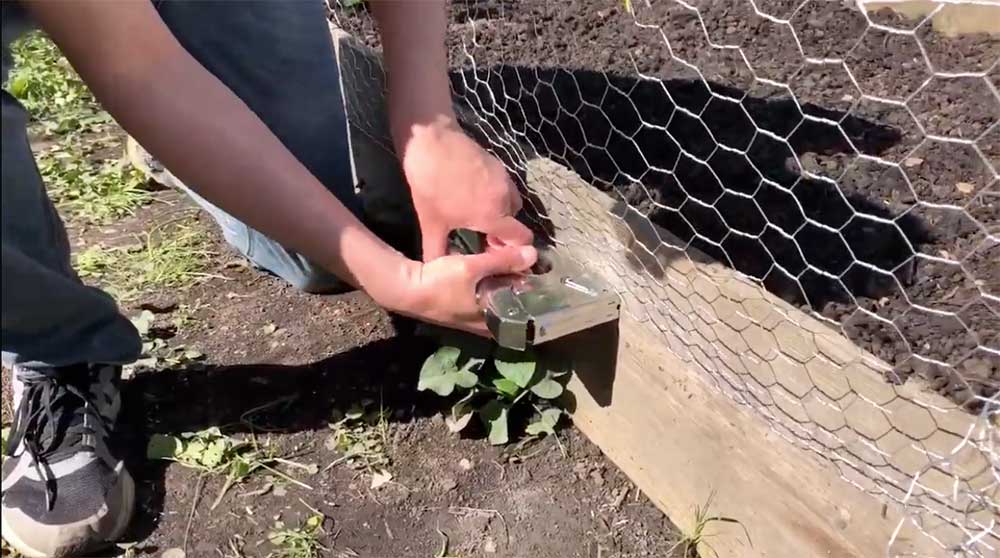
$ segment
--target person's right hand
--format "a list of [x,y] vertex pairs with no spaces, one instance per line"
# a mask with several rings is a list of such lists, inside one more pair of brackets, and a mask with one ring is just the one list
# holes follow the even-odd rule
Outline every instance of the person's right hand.
[[448,255],[429,262],[412,262],[413,267],[401,291],[393,295],[396,300],[376,301],[384,306],[400,313],[426,322],[471,332],[483,336],[491,336],[485,322],[483,311],[476,300],[476,288],[480,281],[491,276],[519,273],[528,270],[537,261],[537,252],[533,246],[504,246],[473,255]]

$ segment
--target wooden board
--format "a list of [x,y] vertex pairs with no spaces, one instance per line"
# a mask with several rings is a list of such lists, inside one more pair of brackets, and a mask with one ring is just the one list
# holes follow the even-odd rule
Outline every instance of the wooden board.
[[[969,538],[953,524],[980,489],[988,501],[998,501],[991,466],[981,447],[996,428],[978,424],[951,403],[911,382],[903,386],[888,385],[879,374],[889,366],[854,346],[836,330],[802,313],[729,269],[707,258],[550,160],[515,161],[534,195],[528,202],[547,217],[562,251],[602,276],[624,296],[624,315],[618,330],[598,329],[554,345],[573,359],[577,371],[570,387],[575,397],[574,421],[681,529],[692,527],[695,509],[716,494],[712,512],[739,520],[750,533],[749,541],[738,524],[713,523],[709,544],[724,558],[834,558],[892,556],[949,556],[944,548]],[[355,176],[371,189],[386,192],[400,189],[402,182],[386,131],[381,67],[377,56],[341,31],[333,30],[349,126]],[[963,515],[963,527],[972,534],[993,519],[982,511]],[[1000,548],[1000,540],[989,534],[985,539]],[[905,516],[898,501],[909,505]]]
[[[949,556],[942,546],[964,541],[961,531],[943,521],[925,521],[920,531],[904,518],[900,509],[851,486],[845,479],[871,491],[908,489],[911,475],[935,470],[924,451],[906,451],[908,442],[946,454],[961,447],[960,436],[975,424],[949,402],[915,384],[891,387],[876,372],[881,364],[833,330],[693,250],[663,251],[664,245],[684,246],[641,216],[634,219],[610,199],[558,164],[537,158],[527,163],[526,180],[554,227],[561,250],[602,276],[624,295],[625,311],[617,337],[606,331],[589,332],[557,349],[574,359],[576,374],[570,388],[576,399],[574,422],[659,506],[683,528],[693,525],[695,509],[715,493],[715,513],[738,519],[749,532],[753,547],[738,525],[715,523],[711,543],[722,557],[802,557]],[[988,485],[990,468],[980,451],[959,449],[948,473]],[[920,490],[947,490],[953,477],[942,475],[922,482]],[[869,460],[872,466],[856,468],[833,464],[846,455]]]

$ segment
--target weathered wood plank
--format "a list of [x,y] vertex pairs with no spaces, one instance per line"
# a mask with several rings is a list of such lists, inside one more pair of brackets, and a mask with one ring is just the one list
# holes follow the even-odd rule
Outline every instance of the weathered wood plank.
[[[689,248],[639,215],[632,214],[558,164],[540,158],[527,162],[527,180],[554,225],[561,250],[601,275],[624,295],[625,311],[616,345],[604,349],[617,355],[615,365],[595,357],[595,347],[610,337],[604,333],[584,336],[561,349],[577,363],[577,379],[570,385],[578,403],[573,419],[674,521],[690,526],[695,508],[716,491],[717,512],[741,520],[755,544],[751,549],[738,525],[714,524],[719,536],[710,541],[722,556],[947,556],[943,546],[963,542],[963,532],[944,521],[926,522],[921,528],[939,540],[933,541],[907,521],[893,537],[903,515],[900,509],[850,486],[843,477],[872,492],[906,490],[917,473],[922,506],[930,499],[926,491],[946,493],[956,477],[988,484],[989,463],[977,448],[962,445],[952,432],[967,432],[976,422],[946,400],[914,383],[896,387],[885,382],[877,371],[886,366],[835,331],[759,288],[747,279]],[[927,454],[946,455],[958,449],[963,458],[949,460],[948,475],[938,471]],[[857,461],[852,466],[834,464],[848,457]],[[598,381],[614,369],[614,380]],[[943,502],[936,511],[950,513]]]

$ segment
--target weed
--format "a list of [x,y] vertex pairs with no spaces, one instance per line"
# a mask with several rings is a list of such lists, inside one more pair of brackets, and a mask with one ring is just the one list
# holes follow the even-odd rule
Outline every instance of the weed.
[[695,511],[695,524],[691,531],[687,533],[673,546],[668,554],[673,554],[677,549],[681,549],[681,558],[697,558],[699,554],[699,548],[705,549],[718,558],[718,554],[707,540],[712,535],[706,532],[709,525],[716,522],[738,524],[743,530],[751,547],[753,546],[749,533],[744,525],[738,519],[716,515],[710,515],[710,510],[716,493],[713,491],[709,496],[704,506],[696,506]]
[[176,462],[184,466],[210,474],[218,474],[225,475],[225,482],[212,506],[214,510],[232,486],[243,481],[256,472],[265,470],[286,481],[307,489],[313,488],[280,471],[276,467],[280,465],[295,467],[314,475],[317,471],[315,465],[305,465],[279,457],[270,446],[261,447],[253,437],[248,441],[239,441],[222,434],[217,426],[195,433],[185,433],[178,437],[159,434],[152,436],[147,447],[147,458],[152,459],[160,459]]
[[38,160],[38,168],[53,202],[73,216],[94,224],[106,224],[115,219],[133,214],[135,209],[150,202],[153,198],[145,188],[147,180],[141,172],[119,159],[90,161],[76,146],[65,149],[57,147],[42,153]]
[[534,417],[524,430],[530,436],[551,435],[557,438],[555,429],[564,411],[553,405],[564,390],[562,378],[569,373],[539,359],[533,351],[522,352],[491,346],[480,340],[451,334],[447,343],[426,360],[420,372],[418,390],[429,390],[443,396],[450,396],[457,392],[462,396],[453,406],[446,423],[451,432],[460,432],[470,424],[476,414],[487,429],[490,444],[503,445],[511,440],[509,420],[511,409],[520,404],[530,402],[535,410]]
[[35,31],[10,45],[16,66],[9,76],[8,89],[22,103],[32,116],[30,128],[33,135],[44,140],[47,147],[37,147],[39,171],[54,202],[75,217],[99,224],[130,214],[138,207],[150,201],[152,197],[143,188],[147,181],[141,173],[123,162],[118,154],[122,152],[122,134],[114,127],[112,118],[101,108],[92,94],[54,44],[41,33]]
[[381,405],[375,410],[373,400],[367,399],[358,404],[352,405],[346,412],[334,411],[333,421],[329,426],[334,431],[327,443],[327,447],[342,454],[327,466],[326,470],[341,463],[346,463],[357,469],[378,476],[374,478],[392,478],[386,471],[391,462],[388,452],[389,443],[388,414]]
[[319,536],[323,531],[322,527],[325,517],[320,514],[314,514],[307,518],[303,524],[296,528],[288,528],[280,521],[276,523],[273,531],[268,534],[268,540],[276,549],[269,554],[269,558],[316,558],[320,555],[320,551],[329,551],[319,541]]
[[91,130],[98,126],[111,122],[110,116],[101,109],[93,95],[56,46],[42,32],[32,32],[11,44],[11,51],[14,61],[14,70],[10,73],[7,90],[22,103],[46,134],[63,134]]
[[130,320],[142,339],[140,358],[123,368],[123,374],[127,377],[131,377],[138,369],[156,369],[162,367],[172,368],[196,363],[204,358],[204,354],[194,349],[187,348],[183,345],[170,346],[162,337],[154,337],[151,332],[155,316],[150,310],[143,310],[139,315],[135,316]]
[[207,241],[202,233],[191,227],[182,225],[173,230],[169,236],[161,230],[144,233],[138,239],[138,244],[126,247],[109,248],[98,246],[88,248],[76,256],[75,266],[78,273],[82,278],[98,281],[113,295],[121,301],[131,301],[142,291],[158,288],[185,288],[198,280],[210,276],[202,271],[211,253],[207,248]]

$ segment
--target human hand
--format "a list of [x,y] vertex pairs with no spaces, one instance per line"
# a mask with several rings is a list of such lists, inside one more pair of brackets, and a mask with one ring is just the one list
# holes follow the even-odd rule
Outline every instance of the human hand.
[[520,273],[532,267],[537,259],[537,251],[531,245],[499,247],[483,253],[471,255],[447,255],[428,262],[412,262],[404,284],[392,295],[397,299],[377,301],[384,306],[405,315],[430,323],[462,330],[489,337],[490,333],[486,326],[483,311],[477,300],[476,290],[481,280],[493,276]]
[[472,140],[451,119],[442,119],[413,133],[405,145],[402,158],[402,166],[410,188],[422,235],[423,259],[428,262],[446,255],[448,250],[448,235],[454,230],[462,228],[485,233],[490,247],[530,245],[534,234],[514,217],[522,206],[521,197],[502,164]]

